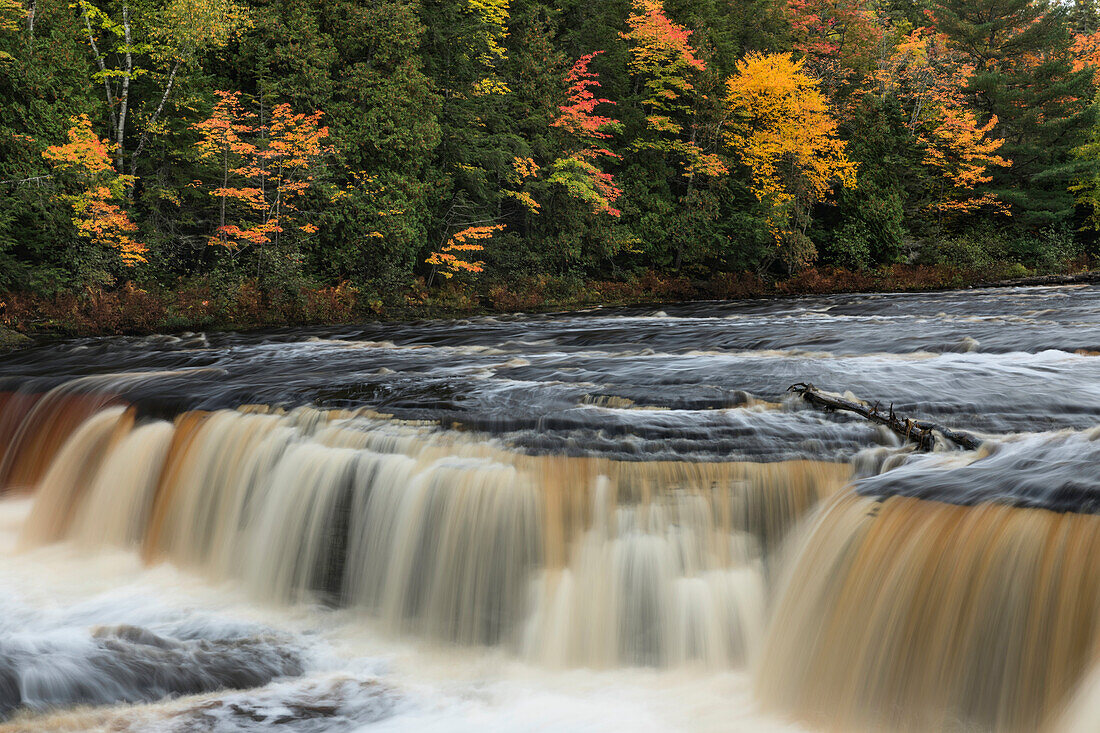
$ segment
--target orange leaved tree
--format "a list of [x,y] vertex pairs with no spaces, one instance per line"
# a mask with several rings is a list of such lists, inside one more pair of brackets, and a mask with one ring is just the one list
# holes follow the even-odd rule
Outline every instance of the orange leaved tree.
[[130,176],[117,174],[112,164],[108,143],[97,136],[87,115],[71,117],[67,143],[48,147],[43,153],[63,187],[75,189],[75,193],[63,195],[73,210],[73,222],[79,236],[97,245],[113,249],[127,267],[145,261],[146,246],[135,238],[137,227],[118,202],[125,202],[127,190],[132,186],[134,179]]
[[928,202],[924,208],[941,216],[972,213],[981,210],[991,213],[1009,214],[1009,208],[991,192],[978,192],[981,187],[992,180],[991,168],[1010,166],[1012,162],[997,154],[1005,141],[993,135],[999,120],[994,114],[982,125],[968,103],[965,90],[974,71],[973,67],[963,63],[948,46],[946,36],[920,27],[902,38],[877,72],[876,79],[880,96],[892,95],[900,104],[906,115],[909,132],[923,152],[922,162],[933,174],[935,189],[927,194]]
[[[634,150],[648,153],[671,167],[677,173],[670,182],[680,193],[681,225],[687,227],[701,214],[707,216],[697,204],[697,179],[716,179],[728,173],[727,164],[720,155],[707,150],[718,147],[717,135],[705,133],[700,109],[708,100],[695,86],[707,66],[689,42],[692,32],[667,17],[661,0],[634,0],[631,14],[627,19],[628,31],[620,36],[629,43],[628,69],[641,98],[640,105],[645,115],[645,129],[630,143]],[[676,239],[673,269],[680,269],[689,235]]]
[[468,255],[464,253],[484,251],[484,246],[480,243],[489,239],[498,231],[503,231],[506,225],[495,225],[491,226],[471,226],[453,234],[439,251],[432,252],[425,262],[433,266],[433,273],[437,272],[447,279],[460,272],[479,273],[483,271],[484,262],[462,259]]
[[317,231],[316,225],[304,221],[299,206],[302,196],[313,184],[315,172],[328,151],[325,142],[329,131],[320,124],[321,112],[295,113],[288,104],[278,104],[271,110],[270,118],[262,123],[241,101],[239,92],[216,91],[217,99],[211,117],[191,126],[201,136],[196,145],[200,158],[217,166],[220,180],[213,184],[209,194],[219,201],[219,222],[208,243],[236,250],[250,245],[259,248],[270,243],[278,246],[281,237],[293,230],[310,236]]
[[688,42],[692,32],[673,22],[666,16],[661,0],[634,0],[632,13],[627,20],[629,31],[620,35],[630,44],[629,71],[642,85],[642,106],[645,111],[647,134],[633,144],[638,150],[652,150],[673,156],[689,179],[695,175],[718,176],[728,172],[719,155],[704,152],[698,141],[694,120],[693,100],[695,89],[692,80],[697,73],[705,71],[706,66]]

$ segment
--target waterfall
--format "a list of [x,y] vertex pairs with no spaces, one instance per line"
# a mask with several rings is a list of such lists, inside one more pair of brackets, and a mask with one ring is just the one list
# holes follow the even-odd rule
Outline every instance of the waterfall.
[[1096,656],[1100,639],[1100,580],[1094,563],[1100,554],[1100,516],[989,504],[964,506],[900,497],[880,499],[845,494],[828,504],[795,549],[791,568],[782,583],[761,660],[759,683],[761,697],[776,709],[793,710],[812,722],[851,729],[1035,731],[1057,714]]
[[100,409],[70,432],[37,484],[34,505],[20,540],[26,547],[68,539],[88,548],[105,545],[133,547],[149,562],[167,561],[215,579],[236,578],[258,597],[281,603],[310,601],[350,607],[389,631],[459,644],[501,646],[516,654],[549,666],[743,666],[752,659],[763,633],[769,556],[800,517],[847,482],[848,466],[799,460],[782,463],[633,463],[594,458],[521,454],[480,436],[387,419],[374,413],[296,409],[289,412],[256,406],[233,410],[183,412],[171,422],[140,417],[120,404]]

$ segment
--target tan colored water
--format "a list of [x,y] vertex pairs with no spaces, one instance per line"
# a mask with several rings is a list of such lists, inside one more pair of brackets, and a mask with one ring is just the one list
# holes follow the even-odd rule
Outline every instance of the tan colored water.
[[827,729],[1035,731],[1054,722],[1088,667],[1096,662],[1100,632],[1100,584],[1095,561],[1100,555],[1100,517],[992,505],[964,507],[904,498],[875,499],[844,495],[829,504],[794,551],[793,566],[785,578],[761,659],[759,686],[762,697],[773,707],[794,712]]
[[20,541],[25,548],[67,538],[88,548],[106,545],[139,548],[149,563],[164,559],[217,579],[238,578],[259,597],[286,603],[317,596],[381,619],[391,630],[466,644],[501,644],[526,657],[555,665],[611,668],[624,664],[676,665],[694,661],[717,667],[746,664],[762,636],[765,616],[764,558],[801,515],[847,482],[847,465],[796,461],[784,463],[627,463],[605,459],[521,455],[468,437],[346,413],[304,409],[266,414],[257,410],[184,413],[172,424],[158,420],[135,425],[132,412],[120,407],[102,411],[73,433],[42,480]]
[[[1100,517],[997,505],[961,506],[898,497],[881,500],[842,490],[851,478],[848,465],[809,461],[770,463],[621,462],[604,458],[524,455],[469,435],[354,412],[263,408],[182,413],[174,421],[136,420],[132,408],[102,408],[69,434],[42,475],[18,541],[24,551],[65,540],[80,548],[128,548],[153,565],[164,560],[217,582],[235,579],[254,598],[285,604],[315,600],[342,606],[392,634],[498,648],[543,667],[611,669],[634,665],[720,669],[756,666],[758,694],[768,707],[827,730],[1079,730],[1091,712],[1087,693],[1064,712],[1100,649],[1100,582],[1092,559],[1100,555]],[[80,714],[72,725],[116,725],[99,713]],[[806,526],[780,550],[798,521]],[[772,609],[766,588],[778,579]]]

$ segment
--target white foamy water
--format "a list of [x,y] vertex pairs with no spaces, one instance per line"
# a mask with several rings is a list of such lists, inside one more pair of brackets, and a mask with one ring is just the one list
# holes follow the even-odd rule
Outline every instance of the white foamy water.
[[694,669],[554,670],[522,662],[505,653],[397,639],[375,630],[358,614],[303,605],[277,607],[260,604],[235,583],[214,584],[165,564],[145,566],[136,552],[104,547],[92,554],[73,542],[18,552],[17,539],[31,506],[29,499],[0,499],[0,645],[8,649],[14,641],[36,648],[44,674],[53,674],[55,687],[64,688],[66,673],[88,682],[87,660],[97,633],[123,625],[174,638],[261,638],[270,648],[298,655],[303,664],[302,676],[282,677],[254,689],[208,693],[143,704],[71,708],[60,705],[18,712],[0,731],[262,731],[553,731],[795,731],[800,729],[756,712],[748,672]]

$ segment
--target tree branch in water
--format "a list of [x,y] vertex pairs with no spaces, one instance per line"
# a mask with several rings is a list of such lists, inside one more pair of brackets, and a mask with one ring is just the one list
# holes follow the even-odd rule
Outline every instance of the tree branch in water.
[[861,400],[854,401],[820,390],[810,383],[797,383],[790,386],[787,391],[799,394],[808,402],[817,407],[827,410],[839,410],[855,413],[871,421],[885,426],[905,440],[914,443],[921,450],[932,450],[935,445],[935,440],[937,433],[947,441],[967,450],[975,450],[980,447],[982,441],[970,434],[953,430],[927,421],[915,420],[898,415],[894,412],[892,403],[887,411],[881,411],[878,403],[872,405]]

